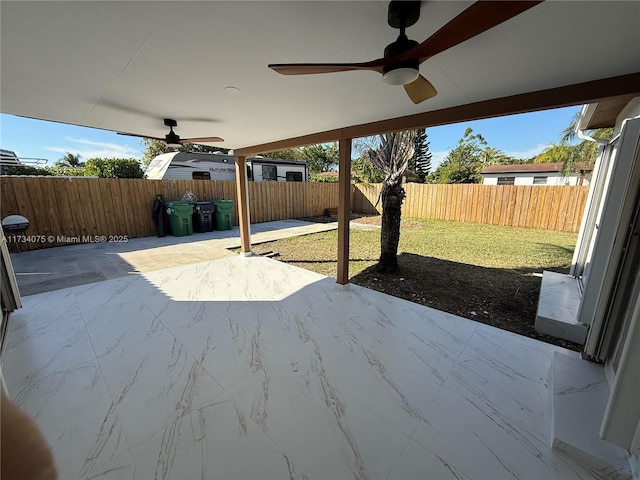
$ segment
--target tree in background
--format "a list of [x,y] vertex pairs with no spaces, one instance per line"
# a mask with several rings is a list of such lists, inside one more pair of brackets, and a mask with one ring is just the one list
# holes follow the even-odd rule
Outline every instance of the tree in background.
[[186,152],[197,152],[212,153],[219,152],[227,154],[229,150],[221,147],[213,147],[205,145],[186,143],[181,144],[180,148],[167,147],[166,142],[162,140],[142,138],[143,145],[145,146],[145,150],[142,161],[143,165],[148,165],[158,155],[175,151]]
[[65,152],[65,155],[57,161],[56,160],[55,166],[65,168],[82,168],[84,164],[80,160],[80,154],[73,154],[69,152]]
[[458,141],[458,145],[453,149],[449,153],[445,159],[429,177],[430,183],[478,183],[480,180],[479,170],[480,172],[482,164],[481,155],[483,150],[487,147],[487,143],[483,136],[479,134],[473,134],[473,130],[470,127],[465,130],[463,137]]
[[157,156],[164,153],[168,153],[174,150],[166,146],[166,142],[159,140],[150,139],[146,138],[142,138],[142,142],[145,147],[145,151],[143,155],[142,163],[145,165],[149,165],[152,160]]
[[61,176],[65,177],[76,176],[96,176],[102,178],[142,178],[144,173],[138,160],[129,158],[109,159],[111,158],[95,158],[89,159],[85,164],[79,161],[79,155],[67,153],[64,157],[55,163],[55,166],[49,167],[36,167],[25,165],[21,165],[3,168],[1,174],[6,175],[53,176]]
[[487,146],[482,150],[480,158],[481,162],[483,168],[490,165],[519,164],[524,163],[524,161],[510,156],[506,154],[501,150],[496,148]]
[[299,148],[294,148],[264,153],[263,157],[283,159],[298,161],[306,161],[308,165],[309,175],[310,181],[329,182],[335,181],[332,179],[317,177],[317,174],[322,172],[335,171],[338,163],[338,148],[337,143],[333,143],[312,145]]
[[509,156],[500,150],[490,146],[481,134],[474,134],[472,128],[468,127],[455,148],[451,150],[445,159],[427,179],[429,183],[453,184],[458,183],[479,183],[482,178],[480,171],[489,165],[522,163],[521,160]]
[[314,174],[309,177],[309,182],[316,183],[338,183],[339,181],[339,177],[337,176],[326,176],[322,175]]
[[36,167],[28,165],[20,165],[16,166],[0,167],[0,175],[14,175],[37,176],[57,176],[68,177],[87,176],[88,174],[84,168],[75,168],[56,166],[52,166]]
[[16,166],[4,166],[0,167],[0,175],[16,175],[39,176],[50,176],[54,175],[50,170],[50,168],[40,168],[32,166],[26,165],[18,165]]
[[52,167],[42,167],[37,170],[42,170],[47,171],[49,175],[58,176],[70,177],[87,176],[89,175],[85,169],[83,164],[83,168],[74,168],[54,166]]
[[378,136],[378,148],[368,150],[368,155],[372,163],[384,173],[380,197],[382,205],[381,252],[377,270],[383,273],[392,273],[398,271],[397,251],[400,237],[401,209],[405,194],[402,184],[402,175],[407,169],[409,161],[414,156],[416,131],[404,131]]
[[432,154],[429,150],[430,142],[426,140],[428,136],[425,129],[416,130],[416,134],[414,142],[415,152],[409,163],[409,168],[418,178],[420,183],[424,183],[431,170],[431,164]]
[[291,148],[288,149],[270,152],[264,153],[263,156],[269,158],[274,158],[278,159],[299,161],[303,160],[301,150],[298,148]]
[[142,178],[144,173],[138,160],[128,158],[110,159],[92,158],[87,161],[85,165],[85,171],[87,175],[96,176],[102,178]]
[[384,180],[385,174],[375,166],[369,158],[368,155],[361,154],[351,162],[351,171],[352,181],[355,183],[380,183]]
[[310,175],[312,175],[323,172],[334,171],[336,170],[338,163],[338,147],[336,142],[328,144],[322,144],[306,146],[300,149],[301,159],[307,161]]
[[[560,142],[551,144],[539,155],[533,159],[533,163],[562,163],[562,173],[565,177],[576,171],[576,162],[596,163],[598,154],[598,143],[585,140],[575,145],[570,144],[578,139],[576,129],[580,116],[580,112],[577,112],[572,118],[569,124],[560,134]],[[588,131],[587,134],[594,137],[610,140],[613,136],[613,128],[602,128]]]
[[574,170],[576,162],[581,161],[582,155],[581,149],[578,146],[560,142],[561,143],[553,143],[547,146],[543,152],[535,158],[533,163],[562,163],[562,176],[568,176]]

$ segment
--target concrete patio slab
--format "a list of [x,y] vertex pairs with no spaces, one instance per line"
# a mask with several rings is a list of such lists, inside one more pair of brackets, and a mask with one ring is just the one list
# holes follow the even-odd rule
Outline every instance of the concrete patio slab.
[[354,285],[349,290],[337,290],[333,279],[265,257],[234,257],[165,269],[29,296],[11,319],[3,365],[9,393],[37,422],[53,450],[60,478],[177,479],[378,479],[450,478],[455,479],[627,479],[630,472],[610,467],[595,469],[550,446],[551,425],[552,365],[555,354],[577,358],[576,353]]
[[[155,237],[132,238],[125,242],[114,242],[68,245],[61,247],[29,251],[11,254],[12,261],[21,295],[25,296],[47,291],[131,275],[135,275],[160,269],[235,256],[227,249],[240,247],[239,230],[237,226],[230,230],[199,233],[182,237],[166,236],[161,238]],[[301,235],[337,229],[337,223],[315,223],[296,220],[285,220],[251,225],[252,237],[252,245]]]

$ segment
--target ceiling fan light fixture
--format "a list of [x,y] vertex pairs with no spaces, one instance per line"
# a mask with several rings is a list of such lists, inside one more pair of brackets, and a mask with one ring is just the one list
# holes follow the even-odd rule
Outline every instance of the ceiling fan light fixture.
[[411,83],[417,79],[419,75],[419,70],[414,68],[400,67],[402,68],[393,69],[388,71],[383,74],[383,82],[390,85],[403,85]]
[[179,148],[181,145],[180,141],[180,137],[171,130],[165,137],[166,145],[167,147],[172,148]]

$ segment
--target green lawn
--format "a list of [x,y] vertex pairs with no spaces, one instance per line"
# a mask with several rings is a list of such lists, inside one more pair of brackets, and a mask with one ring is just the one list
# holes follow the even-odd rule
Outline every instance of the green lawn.
[[[510,269],[540,270],[545,269],[563,270],[569,267],[578,234],[491,225],[412,219],[408,219],[402,227],[398,254],[408,253],[482,267]],[[337,231],[332,231],[286,239],[259,245],[253,249],[258,253],[270,251],[279,253],[284,260],[329,276],[335,275],[337,252]],[[379,254],[379,230],[366,231],[350,230],[350,275],[356,275],[368,267],[375,264]]]

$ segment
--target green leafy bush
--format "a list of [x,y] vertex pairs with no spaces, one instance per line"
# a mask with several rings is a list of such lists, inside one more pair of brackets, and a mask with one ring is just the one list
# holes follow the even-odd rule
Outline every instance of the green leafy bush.
[[48,171],[51,175],[56,176],[88,176],[89,174],[82,168],[57,167],[45,167],[42,169]]
[[87,161],[85,165],[85,171],[87,175],[96,176],[103,178],[142,178],[144,173],[139,162],[134,159],[125,158],[111,159],[92,158]]
[[2,175],[21,175],[52,176],[53,174],[47,169],[24,165],[20,165],[18,166],[4,166],[0,168]]
[[339,179],[337,176],[320,176],[315,174],[311,174],[309,180],[310,182],[325,183],[338,183]]

